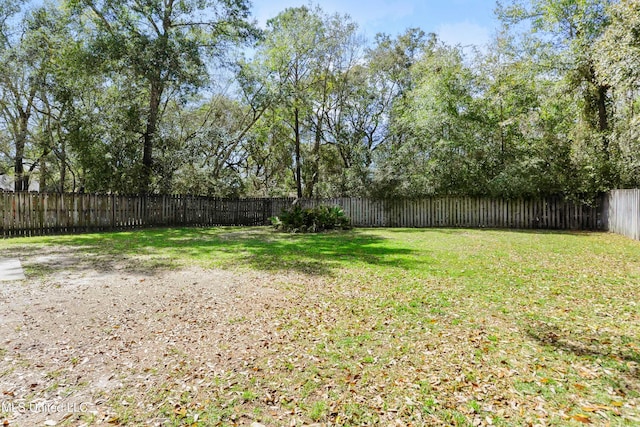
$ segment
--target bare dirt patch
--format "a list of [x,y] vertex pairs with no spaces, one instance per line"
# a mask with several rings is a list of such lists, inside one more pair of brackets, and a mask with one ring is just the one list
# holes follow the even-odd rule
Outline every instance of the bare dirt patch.
[[[104,268],[94,269],[72,255],[53,251],[35,257],[29,262],[48,266],[54,272],[41,279],[5,283],[0,298],[4,309],[0,314],[0,387],[3,415],[10,425],[90,425],[138,423],[164,425],[167,420],[160,407],[181,411],[180,401],[170,401],[183,392],[189,393],[191,399],[197,399],[199,390],[208,388],[227,371],[241,369],[247,357],[255,357],[268,333],[268,312],[285,303],[276,288],[284,280],[265,273],[243,273],[195,268],[172,271],[139,272],[113,264],[109,272]],[[146,414],[148,419],[140,421],[140,414]]]

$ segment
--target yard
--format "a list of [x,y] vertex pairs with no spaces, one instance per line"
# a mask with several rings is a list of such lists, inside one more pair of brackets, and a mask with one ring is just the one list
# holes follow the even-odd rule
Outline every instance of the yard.
[[0,242],[0,258],[20,258],[26,271],[26,281],[1,283],[0,382],[3,417],[9,425],[261,425],[573,425],[639,425],[640,416],[640,243],[623,237],[601,233],[558,233],[452,229],[377,229],[315,235],[285,235],[263,228],[187,228],[5,240]]

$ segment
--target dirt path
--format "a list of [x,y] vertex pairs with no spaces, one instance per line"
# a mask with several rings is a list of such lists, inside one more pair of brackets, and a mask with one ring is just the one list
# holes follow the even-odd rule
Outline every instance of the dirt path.
[[[12,426],[51,425],[109,425],[128,422],[123,417],[129,406],[132,413],[152,413],[157,418],[147,420],[148,424],[162,425],[166,420],[153,407],[179,407],[179,402],[166,402],[182,390],[195,398],[201,388],[210,387],[212,379],[224,376],[224,371],[240,368],[250,354],[255,354],[270,333],[268,325],[269,310],[284,303],[272,276],[260,273],[236,273],[195,269],[176,271],[136,272],[116,266],[109,271],[97,270],[60,254],[42,256],[32,262],[50,263],[57,271],[45,279],[3,283],[0,299],[3,309],[0,313],[0,399],[4,419]],[[164,388],[168,391],[166,396],[157,393]]]

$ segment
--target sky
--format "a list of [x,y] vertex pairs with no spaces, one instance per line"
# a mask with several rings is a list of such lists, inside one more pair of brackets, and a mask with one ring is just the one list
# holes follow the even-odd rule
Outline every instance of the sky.
[[[434,32],[444,41],[449,44],[467,46],[475,45],[481,47],[488,43],[498,26],[494,16],[495,0],[324,0],[313,1],[321,7],[324,12],[346,14],[350,15],[359,24],[361,31],[372,41],[376,33],[382,32],[395,36],[404,32],[407,28],[418,27],[427,33]],[[254,17],[262,28],[267,21],[288,7],[296,7],[310,4],[307,0],[252,0]]]

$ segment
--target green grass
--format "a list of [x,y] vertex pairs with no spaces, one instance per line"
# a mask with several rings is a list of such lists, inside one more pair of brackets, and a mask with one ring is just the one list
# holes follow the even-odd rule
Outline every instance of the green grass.
[[[193,265],[216,268],[248,268],[271,271],[290,270],[317,275],[325,275],[340,267],[354,262],[368,264],[403,263],[402,255],[409,255],[409,250],[401,247],[389,247],[385,238],[369,233],[353,232],[342,234],[331,233],[315,235],[306,234],[292,235],[272,232],[263,228],[240,228],[224,227],[204,229],[189,228],[173,229],[157,229],[116,233],[92,234],[5,240],[0,247],[14,254],[27,256],[38,253],[43,248],[53,245],[71,246],[87,258],[108,263],[123,256],[132,258],[132,264],[142,268],[166,267],[171,268]],[[51,273],[50,268],[33,265],[33,269],[44,269],[44,274]]]
[[[169,269],[193,266],[273,273],[300,273],[300,281],[279,285],[293,303],[270,314],[264,322],[277,324],[280,340],[271,344],[268,352],[255,349],[251,374],[237,373],[230,382],[244,391],[232,398],[223,386],[210,390],[210,404],[203,408],[197,423],[233,424],[243,417],[271,424],[287,424],[286,413],[308,422],[330,422],[337,425],[390,424],[398,420],[419,425],[492,423],[496,425],[583,425],[585,420],[597,425],[637,425],[640,421],[640,243],[605,233],[565,233],[476,230],[376,229],[314,235],[288,235],[261,228],[215,228],[158,230],[7,240],[0,242],[0,256],[23,256],[62,247],[74,249],[82,258],[95,260],[106,268],[119,261],[132,268]],[[25,262],[28,273],[46,275],[52,271]],[[232,325],[249,319],[241,316],[228,320]],[[174,408],[158,408],[159,412],[175,414]]]

